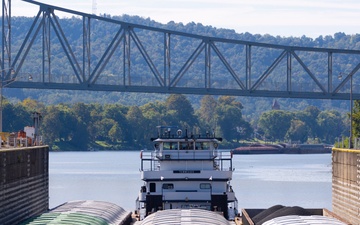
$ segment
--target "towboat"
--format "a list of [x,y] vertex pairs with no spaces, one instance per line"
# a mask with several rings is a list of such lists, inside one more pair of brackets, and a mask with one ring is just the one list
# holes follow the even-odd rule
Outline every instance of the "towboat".
[[147,216],[160,210],[177,209],[202,209],[217,212],[229,220],[234,220],[235,216],[238,212],[237,199],[230,183],[234,169],[232,165],[232,150],[219,150],[218,147],[223,138],[215,137],[215,132],[207,132],[204,134],[197,134],[189,133],[173,126],[158,126],[157,137],[150,139],[154,144],[154,151],[143,150],[140,154],[141,161],[140,168],[141,178],[144,182],[140,189],[136,202],[136,213],[139,220],[143,220]]

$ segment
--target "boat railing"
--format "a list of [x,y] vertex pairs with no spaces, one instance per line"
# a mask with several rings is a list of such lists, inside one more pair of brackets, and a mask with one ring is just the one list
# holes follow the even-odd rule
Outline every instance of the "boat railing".
[[233,169],[232,163],[232,159],[233,155],[232,150],[218,150],[218,155],[219,157],[215,159],[215,161],[217,165],[219,170],[224,171],[230,170],[231,172]]
[[202,151],[196,150],[182,150],[178,151],[168,150],[162,150],[164,151],[159,151],[155,152],[155,157],[159,159],[160,160],[209,160],[213,159],[217,157],[217,151],[207,150],[200,150]]
[[146,170],[155,171],[160,170],[159,165],[161,161],[199,161],[208,160],[213,161],[215,166],[217,170],[232,170],[232,152],[229,150],[183,150],[179,151],[175,150],[164,150],[162,151],[141,151],[141,171],[145,170],[144,169],[144,164],[148,165]]

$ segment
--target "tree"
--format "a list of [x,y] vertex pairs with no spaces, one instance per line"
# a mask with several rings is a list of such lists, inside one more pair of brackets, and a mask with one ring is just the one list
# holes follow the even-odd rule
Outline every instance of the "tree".
[[54,128],[59,130],[59,140],[62,141],[71,141],[73,138],[76,131],[77,124],[77,120],[75,116],[72,112],[70,107],[68,105],[60,104],[58,106],[57,104],[58,111],[58,115],[61,125],[62,126],[58,127]]
[[240,110],[244,108],[243,107],[241,103],[242,102],[236,101],[235,97],[231,96],[220,96],[218,100],[218,103],[224,105],[229,105],[239,108]]
[[72,139],[70,141],[72,144],[82,150],[86,150],[90,141],[90,138],[89,133],[87,127],[87,123],[83,121],[77,119],[76,122],[75,130],[74,130]]
[[108,133],[109,137],[111,140],[111,141],[115,143],[116,142],[122,139],[119,138],[122,136],[122,131],[118,124],[119,123],[115,123],[111,128]]
[[6,102],[3,106],[3,130],[6,131],[13,132],[21,130],[24,130],[25,125],[26,126],[31,126],[33,125],[31,117],[31,113],[24,108],[21,104],[11,104]]
[[74,132],[74,136],[72,140],[73,144],[78,147],[83,149],[87,148],[88,144],[91,140],[90,135],[90,131],[89,127],[93,124],[90,113],[92,107],[83,103],[75,103],[71,109],[72,113],[75,115],[76,119],[76,132]]
[[308,130],[306,125],[303,121],[295,119],[291,120],[291,125],[286,134],[286,139],[288,139],[292,141],[297,141],[301,143],[303,143],[307,141],[308,137]]
[[354,100],[353,115],[352,113],[353,117],[352,119],[353,123],[353,135],[356,137],[360,137],[360,100],[356,100],[355,102]]
[[84,104],[86,103],[77,103],[72,106],[71,110],[76,116],[76,117],[79,121],[86,122],[91,122],[92,118],[91,117],[91,111],[94,107],[95,106]]
[[146,104],[142,106],[140,106],[140,108],[144,117],[146,121],[146,123],[144,126],[144,130],[146,130],[145,135],[144,133],[145,138],[144,139],[148,141],[152,136],[153,138],[156,134],[156,126],[161,125],[167,125],[165,124],[171,125],[175,125],[168,121],[172,121],[166,113],[166,107],[164,102],[156,101],[155,102],[151,102]]
[[145,134],[145,133],[147,129],[144,129],[146,123],[145,118],[142,113],[142,112],[138,106],[131,106],[129,109],[128,113],[126,114],[126,118],[128,123],[131,128],[132,132],[132,138],[130,139],[131,143],[134,141],[140,144],[144,144]]
[[[317,107],[313,106],[308,106],[302,111],[298,111],[294,112],[294,118],[291,125],[292,126],[288,132],[287,137],[287,138],[292,140],[295,141],[300,141],[300,136],[305,137],[299,134],[299,128],[301,127],[301,132],[305,132],[306,130],[306,137],[312,137],[313,138],[318,137],[320,132],[319,127],[317,121],[317,117],[320,112],[320,111]],[[299,127],[299,122],[300,120],[303,124]],[[307,140],[305,140],[300,142],[303,142]],[[298,130],[297,132],[294,129]],[[297,134],[294,134],[295,131]]]
[[281,110],[271,110],[273,111],[264,112],[260,117],[258,126],[264,132],[266,136],[273,140],[284,140],[286,134],[291,125],[291,121],[293,117],[291,113]]
[[56,129],[62,126],[60,119],[60,114],[59,109],[55,106],[48,106],[45,113],[44,114],[43,120],[41,124],[41,132],[43,140],[43,142],[51,147],[53,145],[55,141],[60,139],[59,129]]
[[27,111],[32,112],[37,112],[41,113],[45,111],[45,106],[44,104],[30,98],[25,98],[21,103],[21,104]]
[[320,112],[321,112],[317,107],[313,106],[309,106],[304,109],[305,116],[300,119],[304,122],[309,129],[308,134],[309,136],[315,138],[319,132],[319,127],[317,122],[316,121],[317,118]]
[[85,128],[80,126],[76,117],[69,106],[62,104],[54,106],[48,106],[43,114],[43,119],[41,123],[40,130],[43,137],[44,144],[53,145],[55,141],[68,142],[76,143],[75,145],[82,148],[87,148],[88,140],[82,136]]
[[[92,122],[87,122],[87,129],[89,133],[90,139],[96,141],[97,139],[98,133],[99,131],[96,126],[97,126],[97,122],[102,120],[103,116],[103,112],[104,108],[103,106],[97,103],[95,104],[91,104],[91,107],[88,108],[90,116],[90,121]],[[81,111],[80,109],[79,113]]]
[[118,104],[109,104],[104,106],[103,119],[111,119],[108,122],[111,120],[114,122],[113,125],[115,124],[115,121],[118,125],[118,129],[122,130],[117,133],[121,133],[122,137],[118,137],[118,140],[127,141],[131,141],[132,135],[132,131],[128,123],[125,115],[127,114],[129,108]]
[[344,127],[340,113],[335,111],[324,111],[318,114],[317,121],[321,131],[321,136],[324,141],[328,143],[333,143],[335,142],[335,138],[340,136],[342,132],[342,128]]
[[206,95],[201,100],[201,104],[199,109],[197,112],[198,117],[204,127],[204,128],[211,129],[216,127],[216,108],[218,104],[218,102],[212,97],[214,96]]
[[167,98],[165,103],[167,111],[167,114],[170,114],[175,121],[178,121],[178,124],[182,127],[187,127],[190,129],[194,127],[197,123],[197,121],[194,115],[194,110],[191,104],[187,98],[183,95],[176,94],[172,94]]
[[241,108],[242,110],[242,104],[233,97],[225,96],[219,97],[218,103],[216,109],[216,119],[222,135],[226,140],[230,141],[234,141],[238,142],[241,138],[245,138],[249,137],[252,132],[252,130],[249,123],[245,121],[242,117]]

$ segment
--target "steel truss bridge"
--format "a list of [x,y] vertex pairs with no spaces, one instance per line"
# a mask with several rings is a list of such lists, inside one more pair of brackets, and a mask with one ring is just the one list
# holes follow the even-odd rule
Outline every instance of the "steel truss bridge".
[[[19,88],[76,90],[157,93],[175,93],[205,95],[222,95],[268,97],[328,99],[360,99],[358,91],[360,62],[360,50],[353,50],[322,48],[287,46],[205,36],[129,23],[102,16],[88,14],[30,0],[23,0],[24,4],[33,4],[38,6],[39,10],[20,46],[12,46],[11,0],[2,0],[2,28],[1,87]],[[65,13],[82,21],[80,34],[82,43],[74,43],[70,41],[69,36],[64,30],[62,21],[58,18],[57,13]],[[112,39],[94,40],[92,32],[95,26],[102,27],[104,32],[111,32]],[[58,53],[64,57],[55,57],[53,53]],[[102,46],[97,51],[94,46]]]

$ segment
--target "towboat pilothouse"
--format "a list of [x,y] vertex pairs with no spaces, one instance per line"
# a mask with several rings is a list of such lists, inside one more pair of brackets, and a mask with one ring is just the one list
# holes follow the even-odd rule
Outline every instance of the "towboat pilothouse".
[[218,150],[218,146],[222,139],[215,136],[214,132],[211,133],[207,132],[203,135],[184,132],[176,127],[168,126],[158,126],[158,133],[156,138],[150,138],[154,143],[155,151],[141,151],[141,178],[145,183],[140,189],[139,195],[136,201],[137,212],[140,220],[143,220],[146,216],[159,210],[176,209],[189,209],[194,208],[220,212],[226,219],[233,220],[237,212],[237,200],[234,192],[230,184],[232,177],[233,170],[232,163],[232,152],[229,150]]

